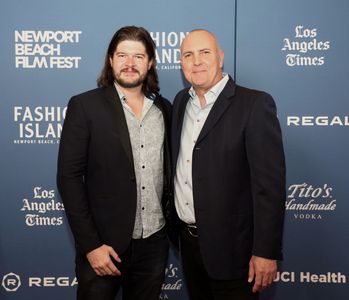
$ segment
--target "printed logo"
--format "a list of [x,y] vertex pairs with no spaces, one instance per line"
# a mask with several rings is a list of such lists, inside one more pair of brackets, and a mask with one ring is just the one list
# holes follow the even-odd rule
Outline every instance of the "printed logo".
[[55,190],[53,189],[48,190],[38,186],[33,188],[33,195],[30,200],[26,198],[22,199],[22,206],[20,210],[25,212],[25,224],[30,227],[39,226],[59,226],[63,224],[63,218],[61,213],[64,209],[63,203],[59,202],[55,200]]
[[64,120],[66,113],[67,107],[45,106],[38,106],[34,107],[30,106],[15,106],[13,109],[13,119],[18,129],[18,136],[13,140],[14,144],[58,144],[60,139]]
[[327,184],[322,185],[324,186],[315,187],[309,184],[305,183],[295,184],[289,186],[288,191],[289,193],[287,197],[286,206],[286,210],[293,214],[293,217],[298,220],[316,220],[321,219],[327,214],[335,211],[337,204],[337,200],[333,198],[333,188]]
[[331,117],[327,116],[287,116],[287,126],[328,126],[332,127],[345,126],[349,126],[349,116],[335,116]]
[[[73,287],[78,285],[77,277],[59,276],[61,277],[49,276],[45,276],[43,277],[30,277],[26,278],[25,282],[25,286],[31,288],[36,288],[57,287]],[[2,285],[5,290],[9,292],[16,292],[21,285],[21,281],[20,277],[16,274],[11,272],[3,276]]]
[[75,286],[79,283],[78,282],[76,277],[72,278],[66,277],[56,277],[50,276],[52,277],[29,277],[28,280],[28,286],[31,287],[70,287]]
[[273,282],[290,283],[295,283],[295,282],[303,284],[310,283],[315,283],[320,284],[324,283],[345,284],[347,283],[347,276],[340,272],[315,273],[307,271],[307,272],[303,271],[298,273],[294,272],[283,271],[281,272],[277,272],[276,278]]
[[162,285],[161,292],[159,299],[170,299],[169,294],[172,292],[176,292],[181,290],[182,288],[182,278],[179,277],[179,268],[173,264],[171,263],[165,270],[165,281]]
[[21,281],[19,276],[16,274],[11,272],[3,276],[2,283],[3,288],[7,291],[9,292],[13,292],[18,290],[18,289],[21,285]]
[[156,55],[157,69],[162,70],[176,70],[181,69],[180,62],[180,47],[181,43],[188,33],[189,32],[149,32],[156,45]]
[[80,37],[83,31],[42,31],[24,30],[18,31],[17,29],[14,33],[15,45],[15,67],[21,69],[77,69],[81,60],[81,56],[65,55],[68,51],[70,52],[71,48],[68,44],[78,44],[80,41]]
[[331,45],[330,41],[322,41],[318,39],[319,32],[317,28],[306,28],[302,25],[299,25],[294,28],[295,34],[293,40],[289,38],[284,38],[283,42],[283,46],[281,50],[286,52],[285,61],[286,65],[290,67],[301,66],[321,66],[325,64],[325,51],[329,50]]

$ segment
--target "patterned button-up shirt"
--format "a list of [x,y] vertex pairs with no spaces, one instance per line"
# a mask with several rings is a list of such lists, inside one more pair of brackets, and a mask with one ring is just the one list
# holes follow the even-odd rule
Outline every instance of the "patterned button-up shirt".
[[161,198],[162,200],[164,173],[163,167],[164,133],[165,133],[164,120],[162,113],[153,103],[151,99],[144,97],[144,101],[141,118],[138,119],[128,104],[126,98],[116,84],[115,85],[117,90],[122,104],[128,128],[132,149],[137,186],[137,206],[134,230],[133,235],[133,239],[146,238],[161,229],[165,224],[165,220],[162,211]]

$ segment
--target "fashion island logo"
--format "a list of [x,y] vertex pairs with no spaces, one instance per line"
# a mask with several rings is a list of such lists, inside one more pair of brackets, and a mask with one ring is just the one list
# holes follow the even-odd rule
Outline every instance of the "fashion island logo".
[[65,55],[64,46],[65,46],[67,53],[69,49],[68,44],[76,44],[80,42],[82,31],[43,31],[23,30],[21,31],[17,30],[14,32],[15,46],[15,67],[22,69],[77,69],[81,60],[81,56]]
[[189,32],[150,32],[151,36],[154,41],[156,45],[156,55],[157,69],[162,70],[176,70],[181,69],[180,62],[180,46],[183,40]]
[[288,193],[286,204],[286,210],[292,213],[295,219],[300,220],[315,220],[322,219],[326,213],[330,213],[336,210],[336,202],[337,200],[333,198],[333,188],[327,184],[322,185],[324,186],[315,187],[309,184],[304,183],[290,185],[288,189],[289,195]]
[[49,106],[38,106],[34,107],[30,106],[14,106],[13,111],[13,118],[18,130],[17,135],[13,140],[14,144],[58,144],[61,136],[64,118],[65,118],[67,107]]
[[286,65],[290,67],[303,66],[320,66],[325,64],[325,51],[329,50],[331,45],[330,41],[322,41],[317,38],[319,33],[317,28],[306,28],[302,25],[299,25],[294,28],[295,34],[293,39],[289,38],[284,38],[283,42],[283,46],[281,50],[287,52],[285,61]]
[[25,224],[30,227],[41,226],[59,226],[63,224],[63,219],[61,211],[64,211],[64,205],[60,202],[56,201],[55,196],[55,189],[45,189],[42,187],[38,186],[33,188],[33,194],[30,199],[26,198],[22,199],[22,205],[20,211],[25,212],[24,219],[25,217]]
[[165,270],[165,281],[162,285],[161,293],[159,297],[159,299],[169,299],[178,298],[175,296],[170,296],[170,293],[177,292],[179,292],[182,288],[182,278],[179,277],[179,268],[173,264],[171,263]]

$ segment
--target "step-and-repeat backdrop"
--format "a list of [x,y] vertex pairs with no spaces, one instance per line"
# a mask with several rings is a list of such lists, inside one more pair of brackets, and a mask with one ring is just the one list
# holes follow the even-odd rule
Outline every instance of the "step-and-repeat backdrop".
[[[261,294],[263,299],[288,300],[310,300],[347,299],[349,294],[348,278],[349,274],[349,199],[348,161],[349,139],[349,100],[346,91],[349,85],[349,2],[345,0],[290,0],[286,1],[270,0],[167,1],[163,0],[141,1],[82,1],[6,0],[1,2],[0,19],[0,147],[0,299],[74,299],[77,285],[74,272],[74,251],[73,242],[55,182],[57,153],[67,102],[71,96],[96,87],[96,83],[110,38],[117,29],[126,25],[143,26],[149,30],[157,46],[157,62],[162,94],[170,100],[186,85],[181,74],[179,60],[179,46],[187,32],[195,28],[205,28],[215,33],[225,53],[224,70],[232,75],[240,85],[268,91],[275,99],[283,132],[287,164],[287,182],[286,215],[284,235],[284,258],[274,286]],[[171,252],[160,299],[188,299],[177,253]]]

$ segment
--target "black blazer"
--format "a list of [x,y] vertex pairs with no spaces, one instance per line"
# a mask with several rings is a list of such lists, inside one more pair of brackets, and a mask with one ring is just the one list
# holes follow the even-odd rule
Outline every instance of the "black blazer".
[[[205,267],[212,278],[219,279],[247,278],[249,259],[254,255],[272,259],[282,259],[281,245],[284,214],[285,190],[285,163],[280,126],[276,114],[275,104],[271,96],[263,92],[248,89],[237,85],[230,77],[228,82],[213,106],[194,147],[192,159],[192,177],[195,215],[198,228],[200,249]],[[180,143],[184,113],[189,97],[187,88],[177,94],[173,104],[172,135],[173,173],[175,175]]]
[[[60,141],[58,161],[57,184],[75,240],[78,253],[85,254],[103,244],[111,245],[118,254],[122,254],[128,246],[132,236],[135,219],[137,198],[135,173],[131,146],[127,124],[120,99],[114,86],[92,90],[72,98],[69,103]],[[157,95],[153,103],[162,111],[165,125],[164,156],[164,171],[165,169],[163,207],[167,209],[167,188],[169,184],[171,173],[168,131],[170,122],[171,104],[165,99]]]

